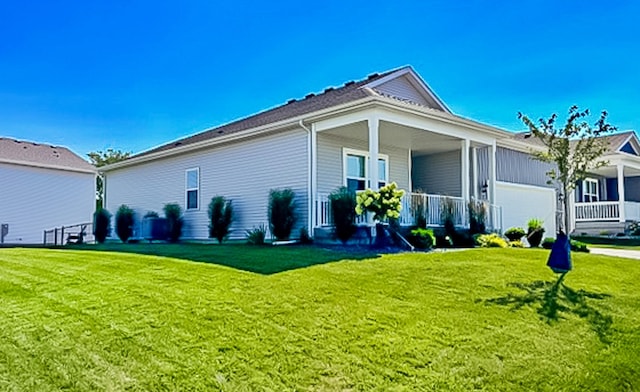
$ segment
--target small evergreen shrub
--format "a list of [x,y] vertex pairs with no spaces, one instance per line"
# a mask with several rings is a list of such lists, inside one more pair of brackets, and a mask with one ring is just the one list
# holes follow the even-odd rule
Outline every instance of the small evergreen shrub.
[[159,214],[157,212],[153,211],[148,211],[144,216],[143,218],[159,218]]
[[116,233],[122,242],[126,243],[133,233],[134,217],[134,212],[131,208],[126,205],[121,205],[118,209],[116,213],[115,219],[116,229]]
[[419,249],[429,249],[433,248],[436,244],[436,238],[432,229],[418,228],[411,230],[409,240],[412,245]]
[[254,228],[250,230],[247,230],[247,243],[253,245],[264,245],[267,233],[267,229],[264,224]]
[[511,227],[504,232],[505,238],[506,236],[509,241],[520,241],[522,238],[526,233],[524,229],[519,227]]
[[469,231],[471,235],[478,234],[486,233],[486,217],[487,211],[484,202],[477,200],[473,200],[468,203],[469,217]]
[[210,222],[209,229],[209,238],[216,238],[220,244],[228,237],[233,217],[233,209],[231,200],[227,200],[222,196],[216,196],[212,198],[208,208],[208,214]]
[[539,219],[533,218],[528,221],[527,226],[528,230],[527,231],[527,240],[531,247],[539,247],[544,235],[545,230],[543,226],[544,222]]
[[175,203],[169,203],[164,206],[163,210],[167,221],[167,228],[169,241],[174,243],[179,241],[182,234],[183,220],[181,207]]
[[308,231],[306,227],[302,227],[300,230],[300,243],[303,244],[307,245],[313,243],[313,239],[310,236]]
[[415,222],[417,227],[425,229],[427,228],[427,218],[426,216],[428,212],[428,207],[426,204],[428,199],[420,200],[415,207],[414,211],[415,217]]
[[341,187],[329,195],[330,204],[335,236],[344,244],[352,237],[356,230],[355,222],[356,216],[356,194],[345,187]]
[[512,240],[514,241],[509,241],[509,246],[513,248],[524,248],[524,244],[522,241],[518,240]]
[[290,188],[280,190],[278,189],[274,189],[270,190],[268,211],[269,225],[272,235],[278,240],[285,240],[289,239],[291,232],[296,221],[294,200],[295,194]]
[[[579,252],[589,253],[590,251],[587,244],[576,240],[570,240],[570,247],[572,251]],[[542,243],[542,247],[546,249],[551,249],[556,240],[555,239],[555,238],[550,237],[546,237]]]
[[455,213],[455,202],[451,199],[447,197],[441,199],[441,220],[443,223],[445,231],[445,235],[452,239],[456,238],[457,234],[454,221]]
[[102,208],[98,208],[94,214],[94,221],[93,232],[96,242],[100,243],[100,244],[104,243],[110,232],[110,223],[111,215],[106,209]]
[[499,235],[495,233],[490,233],[492,234],[488,234],[480,235],[477,239],[477,244],[481,247],[493,247],[506,248],[509,246],[506,240]]

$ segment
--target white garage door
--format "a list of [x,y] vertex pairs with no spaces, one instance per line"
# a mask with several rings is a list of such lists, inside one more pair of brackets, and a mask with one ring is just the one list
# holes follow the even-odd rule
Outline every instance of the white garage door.
[[521,227],[526,230],[527,221],[533,217],[544,220],[545,236],[554,237],[556,230],[556,223],[555,219],[556,207],[556,194],[555,189],[526,185],[501,182],[497,182],[496,193],[496,204],[502,207],[503,222],[502,227],[505,230],[511,227]]

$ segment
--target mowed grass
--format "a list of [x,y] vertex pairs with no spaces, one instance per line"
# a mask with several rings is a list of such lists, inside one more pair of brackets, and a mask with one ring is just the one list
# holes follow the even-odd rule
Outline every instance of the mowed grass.
[[223,266],[148,255],[78,250],[0,249],[0,391],[82,390],[141,390],[306,391],[379,390],[390,391],[441,390],[632,391],[640,388],[640,261],[574,253],[575,268],[556,292],[553,285],[554,275],[544,266],[548,252],[527,249],[481,250],[425,254],[401,254],[361,260],[345,260],[268,275],[252,273]]

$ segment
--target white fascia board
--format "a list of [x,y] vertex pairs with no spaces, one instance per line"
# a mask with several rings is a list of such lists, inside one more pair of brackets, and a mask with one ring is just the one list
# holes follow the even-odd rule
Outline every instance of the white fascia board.
[[608,166],[616,166],[619,164],[636,169],[640,170],[640,157],[634,155],[628,154],[623,155],[620,153],[615,154],[609,154],[602,157],[601,160],[606,161]]
[[81,169],[64,166],[45,164],[37,163],[33,162],[16,160],[4,159],[0,158],[0,163],[32,167],[57,170],[79,173],[97,175],[97,170]]
[[368,109],[360,110],[355,112],[347,113],[337,116],[335,116],[314,122],[316,131],[320,132],[339,127],[355,123],[367,121],[370,117],[377,114],[377,111],[372,108]]
[[522,152],[530,153],[535,152],[543,152],[547,150],[545,146],[536,145],[517,140],[513,139],[498,139],[497,144],[498,146]]

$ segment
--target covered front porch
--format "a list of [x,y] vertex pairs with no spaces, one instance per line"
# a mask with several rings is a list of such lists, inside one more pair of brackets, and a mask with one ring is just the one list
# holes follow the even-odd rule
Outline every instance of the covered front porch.
[[[473,200],[479,202],[485,212],[485,223],[489,230],[502,230],[502,217],[501,208],[495,205],[496,178],[495,139],[489,137],[483,132],[443,123],[419,116],[403,115],[385,110],[371,110],[348,115],[340,118],[313,123],[311,128],[312,174],[312,229],[332,226],[329,194],[341,186],[345,186],[355,192],[368,188],[376,189],[391,182],[396,182],[406,193],[403,199],[403,209],[399,221],[401,225],[410,226],[417,223],[420,213],[429,226],[441,226],[444,222],[443,206],[450,205],[456,226],[463,228],[469,226],[469,202]],[[372,224],[364,217],[360,217],[357,224]],[[479,159],[481,149],[487,159]]]
[[[619,159],[600,169],[578,184],[575,191],[575,205],[574,205],[576,229],[587,227],[586,223],[593,222],[601,222],[622,223],[636,221],[640,221],[640,164]],[[599,227],[605,227],[601,223]]]

